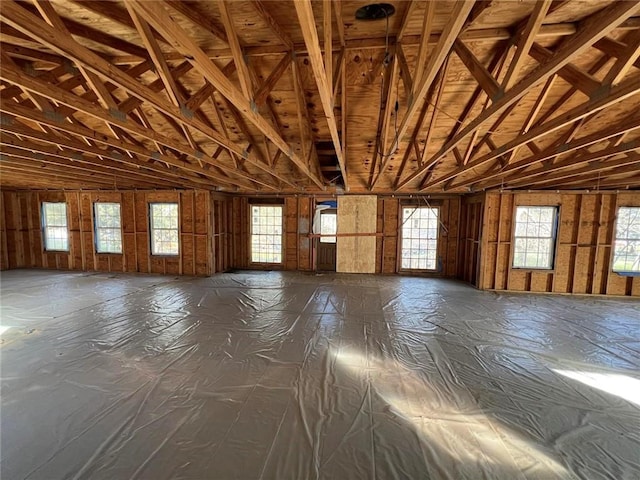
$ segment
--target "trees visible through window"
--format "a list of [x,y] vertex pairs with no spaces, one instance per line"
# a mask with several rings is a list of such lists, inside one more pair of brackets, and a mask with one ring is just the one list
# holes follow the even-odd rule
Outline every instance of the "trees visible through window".
[[178,203],[150,203],[150,210],[151,242],[151,251],[152,255],[179,255],[179,228]]
[[401,255],[401,269],[424,270],[436,270],[437,264],[438,216],[439,212],[438,208],[428,207],[408,207],[406,206],[402,208],[402,232]]
[[640,207],[619,207],[616,222],[616,235],[614,249],[613,272],[640,272]]
[[99,253],[122,253],[121,211],[119,203],[115,203],[95,202],[94,207],[96,250]]
[[518,206],[516,210],[515,233],[513,268],[549,269],[553,268],[556,229],[557,207],[547,206]]
[[282,206],[276,205],[251,205],[251,261],[254,263],[282,263]]
[[44,242],[45,250],[62,251],[68,251],[69,247],[66,203],[62,202],[42,202],[42,218],[44,234]]

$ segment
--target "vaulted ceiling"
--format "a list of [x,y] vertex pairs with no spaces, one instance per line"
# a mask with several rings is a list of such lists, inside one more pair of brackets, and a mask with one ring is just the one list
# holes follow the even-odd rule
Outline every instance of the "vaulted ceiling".
[[465,192],[497,188],[640,188],[640,2],[579,0],[557,1],[391,1],[396,13],[377,20],[356,20],[356,10],[367,2],[342,0],[248,1],[231,0],[175,1],[1,0],[0,7],[1,74],[0,185],[4,188],[199,188],[236,192],[372,192],[376,193]]

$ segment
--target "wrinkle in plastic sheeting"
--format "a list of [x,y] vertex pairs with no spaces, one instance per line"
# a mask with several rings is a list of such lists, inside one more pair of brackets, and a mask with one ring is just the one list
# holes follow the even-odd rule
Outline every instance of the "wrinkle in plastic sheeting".
[[557,296],[503,295],[477,291],[461,283],[439,279],[262,272],[222,274],[208,279],[22,271],[2,273],[1,310],[1,477],[9,479],[436,479],[640,479],[640,303],[632,300]]

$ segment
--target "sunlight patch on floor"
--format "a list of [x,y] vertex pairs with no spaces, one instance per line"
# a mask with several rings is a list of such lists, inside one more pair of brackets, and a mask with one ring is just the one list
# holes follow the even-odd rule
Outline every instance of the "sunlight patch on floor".
[[551,369],[556,373],[580,382],[591,387],[619,397],[636,405],[640,405],[640,379],[634,378],[627,375],[608,373],[555,369]]
[[427,444],[437,446],[436,452],[461,462],[483,466],[490,472],[504,467],[519,472],[523,464],[530,466],[546,478],[557,478],[567,474],[565,467],[518,434],[485,413],[479,408],[470,393],[463,388],[454,389],[450,382],[443,382],[442,377],[434,378],[434,382],[429,382],[396,360],[369,358],[353,350],[343,348],[333,352],[339,364],[354,374],[369,379],[372,388],[390,407],[392,411],[410,423]]

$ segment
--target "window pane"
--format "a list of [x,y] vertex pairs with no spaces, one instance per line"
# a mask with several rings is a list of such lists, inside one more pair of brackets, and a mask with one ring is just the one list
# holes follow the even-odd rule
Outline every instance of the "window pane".
[[251,261],[254,263],[282,263],[282,236],[283,232],[282,221],[282,206],[262,206],[254,205],[251,209]]
[[179,255],[179,232],[178,203],[150,203],[151,244],[152,255]]
[[513,268],[551,269],[553,265],[553,252],[555,240],[555,221],[557,214],[557,207],[518,206],[516,210],[516,222],[514,232]]
[[424,207],[403,207],[402,212],[402,216],[401,269],[428,270],[436,270],[437,266],[438,208]]
[[616,236],[614,244],[613,272],[640,272],[640,207],[619,207],[616,222]]
[[62,202],[43,202],[42,208],[45,250],[58,250],[69,251],[67,220],[66,203]]
[[[320,217],[320,233],[323,235],[329,235],[337,233],[337,213],[322,213]],[[332,237],[320,237],[320,242],[325,243],[336,243],[336,236]]]
[[94,204],[96,239],[96,251],[99,253],[122,253],[122,237],[121,226],[120,203],[111,203],[97,202]]

